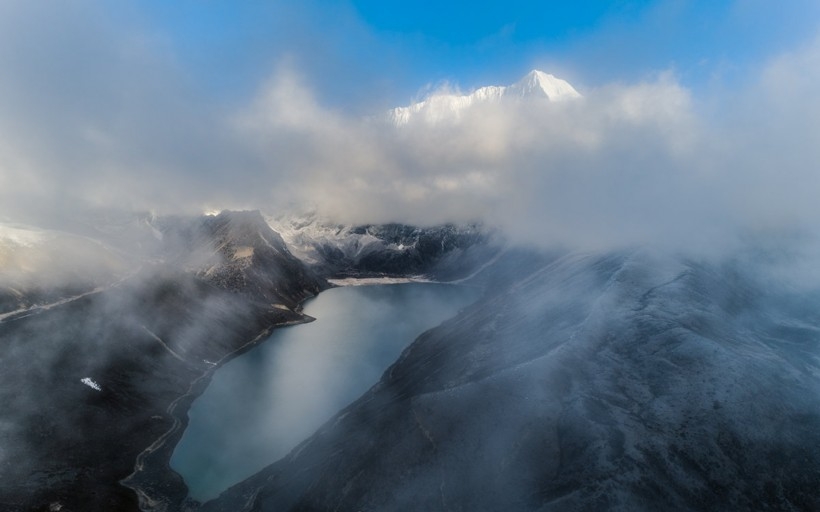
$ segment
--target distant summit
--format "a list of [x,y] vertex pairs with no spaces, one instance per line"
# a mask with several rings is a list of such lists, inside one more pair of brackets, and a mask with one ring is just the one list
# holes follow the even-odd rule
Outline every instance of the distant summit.
[[532,70],[516,83],[505,88],[504,87],[503,96],[527,97],[533,96],[540,97],[545,97],[552,101],[559,101],[574,98],[579,98],[581,95],[566,81],[558,78],[553,75],[537,70]]
[[550,74],[537,70],[532,70],[520,80],[510,86],[487,86],[479,88],[467,95],[451,94],[433,94],[422,101],[408,106],[395,108],[389,111],[388,115],[392,123],[398,126],[407,124],[413,119],[419,118],[429,123],[435,123],[443,120],[457,118],[462,110],[478,103],[496,102],[508,98],[542,98],[552,101],[561,101],[582,97],[568,82]]

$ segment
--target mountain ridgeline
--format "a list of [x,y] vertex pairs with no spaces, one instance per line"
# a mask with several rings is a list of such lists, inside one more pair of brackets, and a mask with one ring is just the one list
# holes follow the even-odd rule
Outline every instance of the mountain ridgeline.
[[478,224],[422,227],[398,224],[344,226],[320,219],[314,213],[271,218],[267,220],[282,236],[293,253],[315,271],[333,278],[422,276],[441,281],[463,279],[476,269],[499,254],[503,245],[498,234],[490,231]]

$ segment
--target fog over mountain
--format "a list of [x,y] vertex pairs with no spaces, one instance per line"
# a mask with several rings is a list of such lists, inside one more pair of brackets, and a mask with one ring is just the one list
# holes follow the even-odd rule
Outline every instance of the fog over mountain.
[[[820,316],[820,171],[820,31],[805,24],[820,8],[806,0],[773,9],[760,1],[717,2],[714,12],[686,1],[619,2],[596,17],[522,43],[534,3],[516,4],[515,23],[494,8],[491,33],[458,34],[477,21],[466,13],[448,40],[403,27],[399,15],[375,23],[366,2],[232,3],[82,0],[49,4],[0,0],[0,393],[0,510],[246,511],[317,510],[820,510]],[[420,286],[469,286],[480,298],[447,321],[417,336],[359,399],[327,415],[321,429],[291,435],[302,440],[287,455],[201,504],[169,461],[188,424],[188,410],[225,362],[248,355],[276,329],[314,321],[301,307],[331,286],[410,283]],[[764,50],[738,51],[764,19],[782,21],[795,19],[770,33],[795,32]],[[276,393],[301,406],[317,401],[318,377],[301,388]],[[251,393],[232,400],[265,411]],[[312,379],[299,364],[287,371]],[[422,65],[433,54],[450,59]]]

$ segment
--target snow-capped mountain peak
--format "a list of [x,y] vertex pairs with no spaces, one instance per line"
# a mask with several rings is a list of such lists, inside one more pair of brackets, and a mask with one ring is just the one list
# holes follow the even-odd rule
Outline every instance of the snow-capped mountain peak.
[[413,119],[420,119],[428,123],[436,123],[441,121],[458,119],[462,111],[476,104],[484,103],[497,102],[508,99],[544,99],[554,102],[582,97],[568,82],[545,72],[537,70],[533,70],[515,83],[508,86],[487,86],[479,88],[466,95],[451,93],[434,93],[423,100],[405,107],[394,108],[388,112],[388,117],[393,124],[399,126],[407,124]]
[[578,98],[581,96],[568,82],[552,75],[538,70],[532,70],[520,80],[514,84],[506,88],[504,92],[504,96],[528,97],[532,96],[541,97],[545,97],[552,101],[561,101],[569,99]]

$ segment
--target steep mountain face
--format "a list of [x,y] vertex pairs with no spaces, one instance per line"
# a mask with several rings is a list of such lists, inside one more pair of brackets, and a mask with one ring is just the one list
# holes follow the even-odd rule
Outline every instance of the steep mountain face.
[[262,303],[283,303],[292,309],[308,296],[318,293],[320,288],[315,286],[318,279],[317,274],[306,267],[302,261],[292,255],[281,236],[271,228],[258,211],[224,212],[218,215],[200,217],[195,223],[185,222],[180,225],[178,219],[165,219],[160,223],[168,240],[168,257],[178,265],[192,269],[197,277],[220,288],[242,293]]
[[526,275],[417,339],[366,395],[344,410],[282,460],[203,506],[206,511],[364,510],[819,510],[820,469],[820,293],[778,288],[757,269],[746,269],[735,261],[720,264],[640,252],[599,255],[568,255],[518,271]]
[[446,281],[463,278],[500,253],[501,243],[494,234],[477,225],[443,225],[424,228],[400,224],[345,226],[325,221],[313,214],[301,214],[267,219],[271,226],[280,233],[292,251],[313,269],[330,278],[421,276],[432,279]]
[[[0,319],[0,399],[5,406],[0,411],[0,507],[4,510],[137,510],[137,493],[143,501],[155,500],[154,496],[185,495],[184,483],[163,464],[151,465],[152,457],[167,456],[184,425],[186,404],[218,363],[278,325],[307,321],[299,312],[298,303],[329,285],[295,258],[257,212],[227,212],[215,217],[162,220],[163,246],[156,261],[142,261],[143,267],[118,283],[50,306],[20,312]],[[128,489],[118,484],[132,473]],[[142,455],[135,473],[135,460],[150,445],[149,453]]]
[[441,121],[457,119],[462,111],[478,104],[504,101],[536,98],[556,102],[579,98],[582,96],[567,82],[550,74],[537,70],[533,70],[516,83],[508,86],[488,86],[479,88],[468,95],[439,93],[431,95],[422,101],[408,106],[395,108],[389,111],[388,116],[391,122],[397,126],[405,125],[411,122],[420,121],[428,123],[436,123]]

